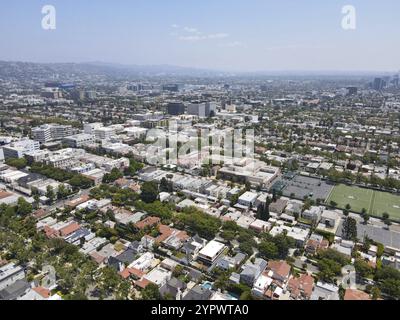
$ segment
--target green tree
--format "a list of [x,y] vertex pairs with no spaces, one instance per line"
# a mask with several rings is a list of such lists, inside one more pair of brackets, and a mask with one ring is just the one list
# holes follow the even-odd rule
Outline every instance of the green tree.
[[32,205],[27,202],[24,198],[20,197],[18,200],[17,205],[17,211],[16,209],[17,214],[22,215],[20,216],[25,216],[31,214],[33,209]]
[[55,199],[55,195],[56,197],[53,187],[50,185],[48,185],[46,191],[47,189],[46,196],[49,199],[50,203],[53,203]]
[[148,284],[144,290],[143,288],[142,295],[142,299],[145,300],[161,300],[161,294],[160,294],[158,286],[152,283]]
[[342,237],[346,240],[353,240],[353,241],[357,239],[357,223],[355,219],[350,217],[348,217],[344,220],[343,224],[342,233]]
[[158,187],[156,183],[154,182],[144,182],[141,188],[141,194],[140,196],[141,200],[145,202],[146,203],[152,203],[156,201],[158,196]]

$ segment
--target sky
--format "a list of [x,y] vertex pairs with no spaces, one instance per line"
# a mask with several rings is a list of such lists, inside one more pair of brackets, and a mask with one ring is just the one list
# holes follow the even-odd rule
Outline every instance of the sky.
[[[228,71],[396,71],[400,70],[400,18],[400,0],[154,0],[0,0],[0,60],[40,62],[100,62],[136,65],[157,65],[162,64]],[[43,5],[53,5],[56,10],[56,30],[46,30],[42,29],[42,9]],[[351,4],[356,10],[356,28],[349,30],[342,29],[342,7]]]

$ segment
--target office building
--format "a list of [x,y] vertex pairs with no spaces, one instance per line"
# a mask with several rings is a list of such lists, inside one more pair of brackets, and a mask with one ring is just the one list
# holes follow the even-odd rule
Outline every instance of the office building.
[[38,141],[31,140],[29,139],[24,139],[26,140],[22,140],[15,142],[3,147],[3,151],[4,157],[6,160],[12,158],[20,158],[24,157],[25,153],[34,152],[32,151],[38,150],[40,149],[40,145]]
[[46,124],[39,127],[33,128],[32,131],[32,136],[35,141],[39,141],[42,144],[48,143],[48,142],[60,140],[68,136],[72,135],[72,126],[68,125],[60,125]]
[[182,103],[176,102],[172,102],[167,105],[167,113],[170,115],[181,115],[185,113],[185,105]]

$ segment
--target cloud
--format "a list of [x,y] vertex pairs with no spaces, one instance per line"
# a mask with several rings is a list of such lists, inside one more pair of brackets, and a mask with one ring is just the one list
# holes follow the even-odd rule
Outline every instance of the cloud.
[[224,38],[229,37],[229,35],[225,33],[215,33],[217,34],[199,35],[180,36],[177,38],[182,41],[200,41],[205,40],[220,39]]
[[294,45],[277,46],[269,47],[264,50],[268,51],[272,51],[289,50],[311,49],[326,49],[330,47],[324,46],[314,45],[310,45],[292,44]]
[[179,25],[175,24],[172,24],[171,27],[175,29],[179,28]]
[[202,32],[196,28],[186,26],[182,28],[181,28],[177,25],[175,24],[171,26],[175,29],[180,29],[181,32],[175,32],[171,33],[171,35],[177,37],[178,40],[184,41],[188,41],[192,42],[208,40],[219,39],[221,39],[229,37],[229,34],[225,33],[215,33],[207,34]]
[[202,34],[198,29],[189,27],[184,27],[183,29],[185,32],[197,34]]
[[246,44],[240,41],[235,41],[227,43],[223,43],[219,46],[224,47],[234,48],[241,47],[246,47]]

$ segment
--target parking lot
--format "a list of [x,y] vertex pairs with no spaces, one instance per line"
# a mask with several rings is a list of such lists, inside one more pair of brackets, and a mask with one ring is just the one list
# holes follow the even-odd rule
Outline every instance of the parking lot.
[[294,194],[294,198],[302,199],[307,196],[314,200],[321,199],[325,201],[328,197],[334,186],[326,182],[326,181],[315,178],[297,175],[292,179],[281,179],[287,185],[283,190],[283,195],[289,197]]
[[[400,233],[392,230],[387,230],[381,227],[370,224],[366,225],[361,222],[357,222],[357,234],[359,239],[362,240],[366,236],[375,241],[382,244],[386,247],[390,247],[400,249]],[[336,236],[342,236],[342,230],[343,220],[339,227]]]

